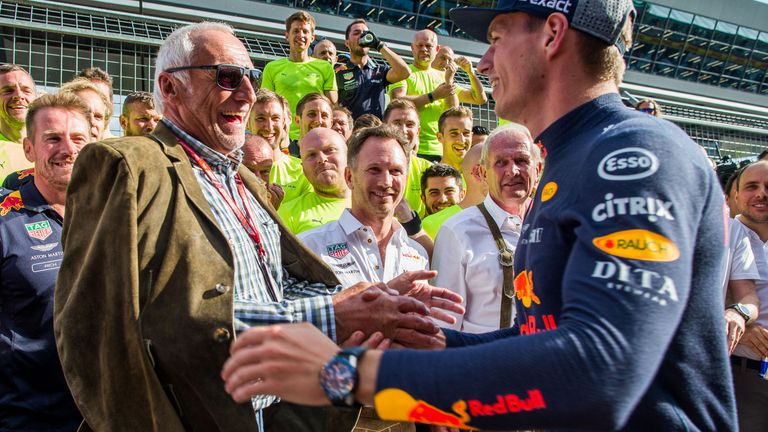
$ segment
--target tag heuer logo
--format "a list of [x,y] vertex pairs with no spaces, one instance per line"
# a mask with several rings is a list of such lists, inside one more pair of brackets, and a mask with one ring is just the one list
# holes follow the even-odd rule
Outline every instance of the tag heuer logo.
[[29,236],[40,240],[44,240],[52,234],[52,230],[49,221],[42,221],[29,224],[25,224],[25,227]]
[[344,257],[349,254],[349,250],[346,242],[343,243],[339,243],[325,246],[329,256],[339,259]]
[[353,77],[353,73],[351,72],[347,73],[344,73],[343,75],[343,79],[346,80],[351,80]]

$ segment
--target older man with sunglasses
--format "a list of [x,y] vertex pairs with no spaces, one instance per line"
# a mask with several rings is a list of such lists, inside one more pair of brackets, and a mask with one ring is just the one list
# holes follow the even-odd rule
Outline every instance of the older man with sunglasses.
[[[275,400],[267,395],[254,396],[252,406],[238,406],[227,397],[218,375],[235,335],[245,328],[272,323],[311,322],[334,340],[360,343],[366,334],[376,343],[384,336],[405,344],[428,345],[436,343],[437,328],[425,317],[431,298],[423,303],[411,297],[396,295],[381,287],[364,282],[332,296],[341,289],[334,274],[278,222],[263,184],[241,164],[246,122],[259,84],[259,71],[254,69],[247,51],[227,25],[203,22],[175,30],[161,46],[156,63],[155,100],[164,118],[150,135],[95,143],[80,154],[70,184],[63,238],[65,252],[55,297],[54,327],[63,370],[74,398],[90,429],[109,431],[262,431],[262,409]],[[282,430],[323,430],[320,426],[274,426]],[[328,423],[342,426],[345,419],[334,419]],[[311,418],[293,415],[293,420]]]

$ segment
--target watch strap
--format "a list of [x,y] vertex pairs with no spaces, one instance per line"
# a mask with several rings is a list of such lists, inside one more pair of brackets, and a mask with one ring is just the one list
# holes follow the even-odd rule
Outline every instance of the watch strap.
[[354,370],[354,384],[348,393],[340,397],[332,397],[326,388],[325,383],[323,383],[323,388],[333,405],[341,407],[363,407],[355,399],[355,393],[359,384],[359,377],[358,368],[359,360],[367,349],[357,345],[356,347],[346,348],[338,352],[324,367],[324,369],[330,366],[335,362],[342,361],[346,361]]
[[751,317],[747,308],[743,304],[739,303],[735,303],[726,307],[726,310],[731,309],[738,313],[745,321],[745,323],[749,323],[751,321]]

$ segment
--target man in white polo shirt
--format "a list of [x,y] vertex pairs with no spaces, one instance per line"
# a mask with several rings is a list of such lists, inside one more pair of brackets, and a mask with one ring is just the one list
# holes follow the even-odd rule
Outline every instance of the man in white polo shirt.
[[[472,333],[482,333],[509,326],[509,322],[501,326],[501,307],[508,309],[507,318],[512,319],[513,301],[502,302],[503,270],[500,261],[500,252],[485,217],[478,206],[472,206],[458,213],[442,225],[435,239],[432,269],[439,271],[433,285],[449,288],[464,297],[467,311],[464,316],[457,316],[457,321],[451,328]],[[531,192],[535,187],[541,167],[539,150],[525,126],[510,123],[496,129],[489,135],[481,155],[481,163],[490,193],[482,203],[499,229],[508,250],[513,254],[519,239],[522,223]]]
[[408,171],[408,142],[391,126],[386,125],[366,129],[355,135],[348,143],[348,163],[345,172],[345,178],[352,195],[350,208],[344,211],[339,220],[301,234],[300,239],[326,262],[336,274],[342,285],[349,286],[360,280],[388,281],[404,272],[428,269],[429,263],[428,256],[424,248],[408,237],[407,228],[402,226],[394,217],[395,207],[403,197]]
[[741,213],[735,218],[734,223],[743,225],[753,251],[758,272],[760,276],[754,283],[760,302],[759,316],[755,316],[754,312],[747,309],[740,303],[728,305],[728,309],[738,312],[744,316],[746,327],[744,333],[735,349],[731,358],[739,424],[740,429],[746,431],[768,430],[768,417],[765,412],[765,402],[768,398],[768,383],[759,376],[760,360],[768,355],[768,254],[766,250],[768,238],[768,161],[759,161],[744,168],[736,182],[736,201]]

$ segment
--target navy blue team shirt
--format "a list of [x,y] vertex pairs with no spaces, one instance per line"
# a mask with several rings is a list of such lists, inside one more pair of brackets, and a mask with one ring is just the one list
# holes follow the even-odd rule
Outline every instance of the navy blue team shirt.
[[557,120],[538,137],[548,155],[531,211],[525,218],[515,260],[516,325],[512,328],[479,336],[445,330],[449,349],[442,352],[391,350],[384,353],[378,374],[376,408],[382,416],[492,429],[594,429],[650,431],[737,430],[736,415],[723,321],[722,277],[725,251],[724,206],[721,188],[696,144],[672,123],[626,108],[616,93],[598,97]]
[[382,120],[386,104],[386,94],[388,83],[386,76],[390,68],[388,64],[379,64],[370,57],[365,66],[359,67],[349,60],[336,68],[336,76],[339,93],[339,103],[351,111],[354,119],[364,114],[373,114]]
[[75,431],[82,420],[67,387],[59,361],[53,334],[53,297],[56,280],[63,255],[61,244],[62,218],[43,198],[33,182],[22,184],[18,191],[3,190],[0,194],[0,431]]

